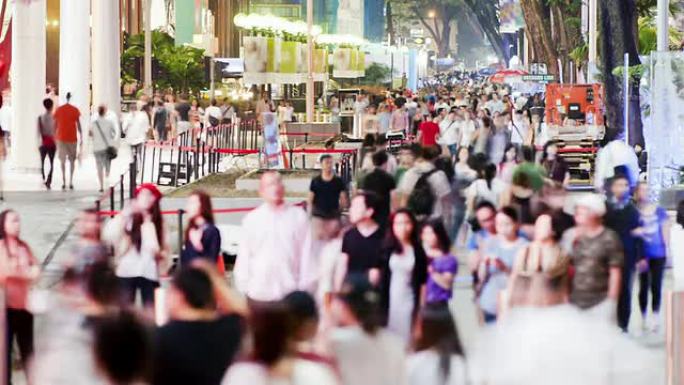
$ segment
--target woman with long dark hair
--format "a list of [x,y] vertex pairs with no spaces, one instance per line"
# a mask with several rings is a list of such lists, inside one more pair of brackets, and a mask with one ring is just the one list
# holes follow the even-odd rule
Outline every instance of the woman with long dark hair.
[[514,169],[518,166],[519,162],[519,154],[518,147],[511,143],[506,146],[504,153],[504,157],[502,161],[498,166],[498,176],[503,182],[507,183],[511,183]]
[[283,303],[273,303],[257,306],[252,309],[250,319],[252,348],[247,360],[231,365],[221,383],[223,385],[268,385],[272,384],[295,385],[336,385],[338,382],[333,372],[327,365],[311,360],[299,358],[295,346],[297,342],[297,334],[300,330],[296,325],[291,307]]
[[424,224],[421,230],[421,241],[429,262],[428,271],[428,276],[425,295],[425,302],[428,303],[446,305],[452,296],[452,289],[454,277],[457,275],[458,267],[458,260],[450,253],[451,243],[441,218],[430,220]]
[[154,291],[159,285],[159,275],[167,269],[166,260],[167,252],[164,237],[163,221],[160,208],[161,192],[152,184],[146,183],[138,186],[135,193],[135,198],[127,208],[120,214],[108,223],[103,234],[108,241],[116,246],[117,263],[116,274],[120,281],[126,302],[133,305],[138,291],[141,295],[143,305],[148,308],[154,306]]
[[506,184],[497,177],[497,167],[492,163],[487,163],[479,172],[478,178],[468,187],[468,191],[466,192],[468,212],[472,214],[476,205],[483,201],[488,201],[497,207],[500,205],[502,195],[506,189]]
[[189,265],[192,261],[198,258],[204,258],[215,264],[218,263],[221,251],[221,237],[220,232],[216,226],[213,213],[211,198],[205,191],[197,190],[192,193],[187,200],[186,213],[190,219],[185,234],[185,247],[181,253],[180,262],[181,266]]
[[388,385],[401,384],[405,382],[404,355],[405,345],[398,337],[382,328],[381,303],[380,295],[363,274],[351,274],[345,281],[340,292],[334,297],[332,305],[332,312],[338,327],[331,332],[330,343],[332,354],[337,363],[342,385],[352,385],[365,384]]
[[464,351],[458,333],[455,322],[448,308],[437,306],[428,306],[420,312],[417,324],[416,338],[414,342],[414,352],[408,359],[407,363],[408,385],[462,385],[468,383],[467,373],[464,358]]
[[388,330],[403,338],[408,344],[410,340],[413,321],[423,299],[423,293],[427,277],[427,259],[417,236],[418,228],[415,218],[409,210],[400,209],[391,216],[387,233],[385,257],[383,263],[381,286],[382,290],[382,304]]
[[[12,362],[11,356],[14,338],[16,337],[19,348],[22,363],[25,370],[33,354],[34,344],[34,317],[27,309],[29,291],[31,286],[39,276],[37,261],[30,248],[20,237],[20,219],[18,214],[11,210],[5,210],[0,215],[0,282],[4,285],[6,306],[6,328],[7,333],[6,348],[7,364]],[[7,383],[11,385],[11,369],[7,369]]]

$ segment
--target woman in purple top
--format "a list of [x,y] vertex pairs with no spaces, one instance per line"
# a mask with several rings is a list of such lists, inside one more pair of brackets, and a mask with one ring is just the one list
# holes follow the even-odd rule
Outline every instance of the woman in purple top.
[[421,231],[421,239],[424,249],[429,261],[428,274],[428,278],[426,288],[426,303],[446,303],[451,299],[453,282],[458,270],[458,261],[450,252],[450,247],[451,243],[441,219],[433,219],[424,224]]
[[[640,215],[639,226],[632,233],[642,239],[642,259],[636,264],[639,272],[639,303],[643,321],[642,326],[643,330],[657,331],[660,325],[660,312],[663,274],[666,262],[671,222],[665,209],[650,201],[648,184],[641,182],[636,189],[635,198]],[[651,306],[653,314],[651,318],[647,317],[648,313],[649,291],[651,292],[652,300]]]

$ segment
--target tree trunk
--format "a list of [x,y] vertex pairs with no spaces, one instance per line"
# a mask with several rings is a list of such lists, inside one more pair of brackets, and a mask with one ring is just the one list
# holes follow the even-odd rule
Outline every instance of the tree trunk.
[[394,45],[395,38],[395,34],[394,21],[392,9],[392,3],[391,1],[387,1],[386,5],[387,25],[387,32],[389,35],[389,39],[390,37],[389,43],[390,45]]
[[546,63],[550,74],[559,75],[558,60],[558,53],[555,47],[557,43],[552,40],[551,33],[550,17],[547,14],[545,7],[540,0],[520,0],[521,7],[523,11],[525,21],[529,35],[537,60]]
[[[624,66],[624,52],[629,53],[629,66],[641,64],[638,54],[635,34],[636,0],[601,0],[600,5],[600,22],[603,41],[601,45],[601,62],[603,70],[606,98],[606,134],[608,140],[620,138],[624,136],[625,123],[623,117],[623,106],[622,79],[611,74],[614,68]],[[628,123],[630,145],[644,143],[639,100],[638,86],[633,85],[630,100],[630,113]]]
[[507,47],[503,47],[503,39],[499,31],[499,21],[496,6],[491,1],[475,0],[464,0],[471,14],[474,14],[482,30],[492,46],[492,48],[499,59],[508,64],[510,57]]

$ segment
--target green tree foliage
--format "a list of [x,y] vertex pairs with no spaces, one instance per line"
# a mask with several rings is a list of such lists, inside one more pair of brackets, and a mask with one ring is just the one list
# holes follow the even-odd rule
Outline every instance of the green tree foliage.
[[[206,86],[204,76],[204,50],[185,45],[181,46],[176,46],[173,38],[169,34],[156,29],[152,34],[152,50],[153,66],[153,84],[155,89],[172,89],[177,92],[184,93],[197,93],[201,89]],[[124,83],[140,82],[137,75],[142,63],[144,55],[144,34],[139,34],[126,37],[124,50],[121,57],[122,63],[122,79]]]
[[376,63],[372,63],[365,71],[365,76],[361,79],[361,83],[365,85],[374,85],[385,84],[389,83],[390,75],[390,69],[387,65]]

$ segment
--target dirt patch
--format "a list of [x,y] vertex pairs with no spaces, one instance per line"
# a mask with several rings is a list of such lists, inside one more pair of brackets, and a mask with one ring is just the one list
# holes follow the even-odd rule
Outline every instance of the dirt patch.
[[[178,188],[166,194],[165,197],[176,198],[184,198],[189,196],[194,190],[203,190],[213,197],[220,198],[249,198],[258,197],[257,191],[239,190],[235,190],[235,181],[252,170],[233,169],[223,173],[209,175],[195,182]],[[286,193],[286,197],[305,197],[307,194],[297,193]],[[285,179],[289,175],[283,175]]]

